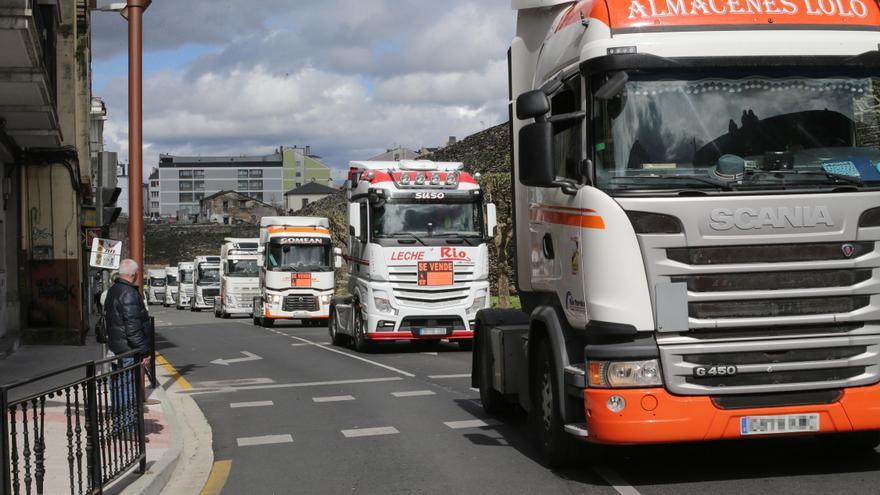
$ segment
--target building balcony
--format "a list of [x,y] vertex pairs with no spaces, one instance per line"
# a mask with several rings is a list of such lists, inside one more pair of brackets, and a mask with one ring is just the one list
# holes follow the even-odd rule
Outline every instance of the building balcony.
[[62,139],[56,105],[56,39],[60,18],[59,10],[54,0],[0,0],[0,82],[0,128],[22,148],[57,147],[61,145]]

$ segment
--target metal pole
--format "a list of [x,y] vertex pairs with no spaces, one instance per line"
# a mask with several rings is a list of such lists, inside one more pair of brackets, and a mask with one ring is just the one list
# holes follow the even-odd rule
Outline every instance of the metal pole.
[[2,408],[2,412],[0,412],[0,472],[2,483],[0,486],[0,494],[9,495],[12,493],[11,486],[11,473],[9,445],[9,431],[8,422],[9,418],[8,405],[8,393],[6,388],[0,388],[0,408]]
[[139,290],[143,293],[143,200],[142,193],[143,169],[142,100],[142,30],[143,14],[149,0],[128,0],[125,14],[128,20],[129,100],[129,213],[130,218],[129,233],[131,258],[136,261],[141,268],[141,273],[137,275],[135,282]]
[[90,490],[97,490],[97,493],[103,493],[102,454],[101,444],[99,435],[97,401],[96,365],[93,360],[86,365],[87,384],[86,407],[87,463],[89,478],[91,479]]
[[[151,387],[154,391],[158,386],[158,382],[156,372],[156,335],[155,319],[154,317],[150,317],[150,358],[149,362]],[[165,290],[171,290],[167,286]]]

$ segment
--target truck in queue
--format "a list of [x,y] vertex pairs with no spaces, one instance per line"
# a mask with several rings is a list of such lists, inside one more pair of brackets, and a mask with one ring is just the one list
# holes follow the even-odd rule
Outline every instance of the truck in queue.
[[828,446],[871,452],[880,442],[880,353],[880,104],[880,54],[876,30],[880,23],[880,3],[865,0],[819,3],[810,0],[709,2],[514,0],[518,27],[509,52],[512,177],[517,285],[523,310],[486,310],[477,315],[472,379],[486,411],[495,415],[513,405],[528,411],[543,460],[551,466],[598,453],[602,445],[669,443],[807,435]]
[[181,262],[177,264],[178,280],[178,297],[175,304],[177,310],[187,309],[191,307],[191,302],[194,292],[194,270],[192,262]]
[[146,279],[147,286],[146,297],[149,305],[158,304],[164,304],[166,290],[165,269],[148,269]]
[[330,336],[334,344],[352,343],[356,350],[365,352],[373,343],[385,341],[435,342],[446,339],[468,350],[472,342],[474,321],[478,311],[490,306],[487,238],[495,231],[495,205],[490,203],[484,206],[482,192],[474,176],[464,171],[461,163],[405,160],[397,162],[351,162],[347,185],[349,234],[348,249],[349,297],[336,299],[331,309]]
[[253,301],[253,324],[269,328],[279,320],[299,320],[304,326],[325,324],[329,316],[329,309],[335,286],[335,270],[341,263],[341,251],[332,247],[329,219],[324,218],[287,216],[283,217],[263,217],[260,224],[259,251],[260,255],[259,284],[260,293]]
[[179,287],[178,280],[178,271],[177,267],[172,267],[170,266],[165,268],[166,289],[165,296],[163,303],[164,307],[170,307],[175,305],[178,298]]
[[190,307],[191,311],[198,312],[209,309],[214,310],[214,300],[219,296],[220,288],[220,256],[198,256],[193,262],[193,294],[190,300]]
[[259,257],[258,253],[259,239],[255,238],[250,239],[226,238],[221,248],[220,263],[220,292],[219,297],[215,299],[215,316],[225,318],[235,315],[243,315],[252,316],[253,310],[253,299],[259,295]]

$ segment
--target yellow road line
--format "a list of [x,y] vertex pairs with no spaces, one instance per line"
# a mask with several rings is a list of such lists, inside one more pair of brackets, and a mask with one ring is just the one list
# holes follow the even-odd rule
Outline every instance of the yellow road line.
[[230,460],[222,460],[214,462],[207,481],[201,491],[199,495],[219,495],[224,487],[230,473],[232,461]]
[[161,354],[157,353],[156,358],[156,363],[163,367],[166,370],[182,389],[191,389],[192,385],[164,358]]

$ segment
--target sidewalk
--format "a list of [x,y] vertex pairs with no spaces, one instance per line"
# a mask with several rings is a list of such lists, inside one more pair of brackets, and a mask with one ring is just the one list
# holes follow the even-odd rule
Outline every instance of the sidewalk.
[[[105,489],[105,493],[157,493],[165,483],[173,470],[182,449],[179,429],[172,426],[174,413],[173,406],[162,389],[153,391],[147,384],[146,392],[149,398],[157,399],[160,403],[144,406],[146,439],[147,473],[143,475],[136,474],[136,467]],[[83,409],[71,409],[71,418],[65,414],[67,409],[61,395],[46,400],[44,434],[46,447],[44,493],[69,493],[72,478],[79,487],[80,477],[85,477],[86,465],[85,458],[71,460],[67,447],[68,423],[80,419],[84,429],[85,413]],[[102,358],[101,344],[92,343],[85,346],[47,346],[23,345],[15,352],[0,360],[0,383],[9,384],[42,374]],[[84,367],[9,392],[11,400],[66,384],[85,377]],[[19,451],[20,479],[24,479],[23,452]],[[128,485],[139,485],[143,489],[133,492],[127,491]],[[24,444],[22,434],[17,432],[19,450]],[[156,480],[158,474],[165,474],[166,480]],[[34,468],[33,453],[31,457],[31,473]],[[85,447],[85,435],[82,439],[83,454]],[[173,438],[175,428],[178,439]],[[81,418],[75,418],[77,412]]]

